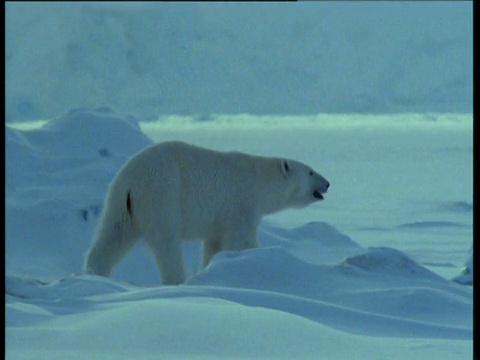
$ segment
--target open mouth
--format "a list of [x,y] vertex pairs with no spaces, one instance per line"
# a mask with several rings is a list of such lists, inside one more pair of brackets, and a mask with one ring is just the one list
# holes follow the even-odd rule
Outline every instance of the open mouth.
[[317,190],[316,189],[313,193],[313,195],[316,199],[323,200],[324,198],[322,194]]

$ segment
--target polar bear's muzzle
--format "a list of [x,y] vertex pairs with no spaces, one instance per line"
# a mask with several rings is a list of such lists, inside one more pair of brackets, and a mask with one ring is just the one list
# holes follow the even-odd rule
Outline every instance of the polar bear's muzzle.
[[325,182],[319,189],[314,190],[313,195],[313,197],[319,200],[323,200],[324,198],[323,193],[324,195],[327,191],[330,185],[328,181],[324,179],[324,183]]

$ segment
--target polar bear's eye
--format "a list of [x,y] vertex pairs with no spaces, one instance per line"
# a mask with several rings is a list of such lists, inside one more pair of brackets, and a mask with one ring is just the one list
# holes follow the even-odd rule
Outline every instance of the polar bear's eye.
[[313,171],[310,171],[309,174],[311,176],[313,176]]

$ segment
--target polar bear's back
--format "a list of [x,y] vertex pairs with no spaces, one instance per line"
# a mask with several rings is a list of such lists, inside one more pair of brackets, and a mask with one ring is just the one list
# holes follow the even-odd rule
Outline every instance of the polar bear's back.
[[[130,179],[134,184],[140,180],[149,178],[153,176],[164,178],[167,182],[171,179],[179,181],[180,172],[185,172],[192,176],[197,172],[205,172],[205,167],[211,164],[211,159],[220,153],[215,151],[195,146],[180,142],[166,142],[153,145],[141,151],[128,160],[119,172],[118,178],[123,177]],[[126,175],[120,175],[121,173]]]
[[136,171],[141,171],[143,174],[165,172],[169,172],[169,176],[173,176],[173,169],[174,169],[189,179],[194,176],[198,182],[202,179],[213,180],[221,177],[224,182],[228,177],[235,178],[253,172],[261,159],[266,160],[266,158],[251,155],[238,152],[222,152],[193,145],[178,141],[172,141],[170,142],[159,143],[145,149],[130,159],[124,166],[127,170]]
[[181,142],[165,142],[148,147],[131,158],[120,171],[112,183],[110,191],[114,197],[125,199],[130,194],[134,216],[139,217],[138,222],[151,217],[144,214],[149,209],[155,209],[164,216],[170,215],[175,217],[168,221],[181,220],[182,237],[203,236],[210,227],[223,216],[232,217],[231,213],[236,211],[237,204],[235,199],[244,200],[246,191],[252,193],[251,178],[249,174],[254,173],[255,163],[252,159],[256,157],[240,153],[226,153],[199,147]]

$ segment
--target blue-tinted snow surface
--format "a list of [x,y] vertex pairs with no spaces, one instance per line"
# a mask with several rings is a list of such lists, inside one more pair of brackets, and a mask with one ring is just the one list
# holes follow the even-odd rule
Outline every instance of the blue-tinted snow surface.
[[[124,339],[124,356],[154,357],[159,353],[226,358],[230,356],[298,356],[314,358],[319,354],[338,359],[361,354],[367,355],[374,349],[388,352],[403,346],[395,339],[420,339],[440,350],[433,354],[471,354],[473,318],[472,289],[442,277],[426,268],[399,250],[389,247],[364,247],[326,222],[318,221],[290,228],[269,220],[263,221],[258,232],[261,248],[235,252],[224,252],[216,255],[206,269],[199,271],[200,245],[196,242],[185,245],[185,259],[191,277],[184,286],[162,287],[152,258],[140,244],[115,270],[111,279],[81,275],[83,257],[90,244],[94,226],[98,221],[108,183],[127,158],[152,143],[140,129],[135,119],[107,108],[72,110],[36,130],[26,132],[6,127],[6,338],[7,356],[50,358],[55,354],[69,354],[74,358],[112,354],[123,356],[115,344]],[[261,342],[253,339],[270,333],[276,335]],[[343,344],[341,349],[332,347],[329,338]],[[464,211],[466,204],[452,204],[456,211]],[[407,353],[395,350],[396,355],[384,355],[392,359]],[[423,222],[412,226],[439,226]],[[215,323],[215,327],[206,326],[209,321]],[[430,355],[427,346],[420,349]]]

